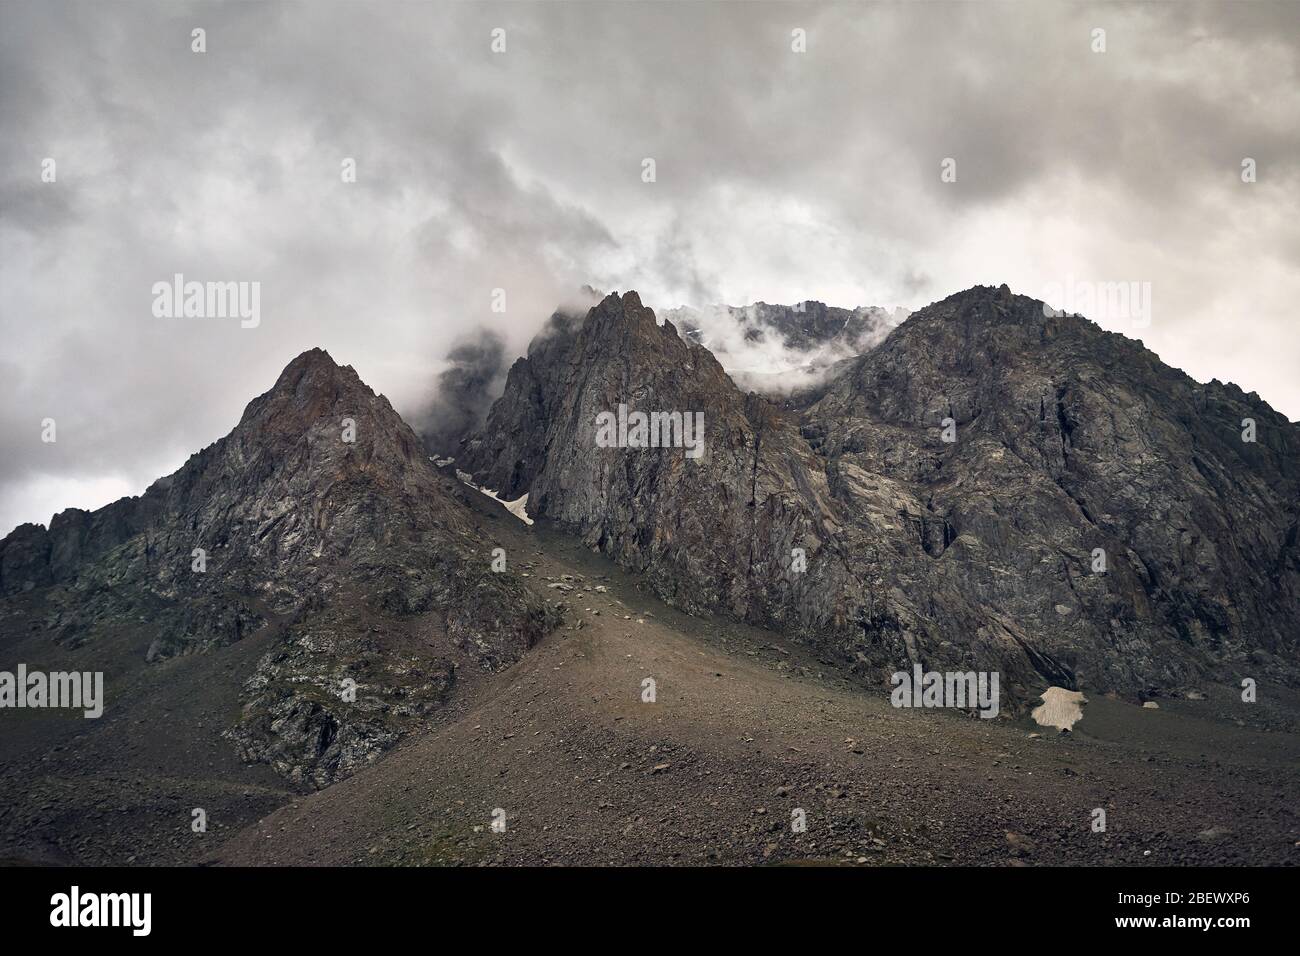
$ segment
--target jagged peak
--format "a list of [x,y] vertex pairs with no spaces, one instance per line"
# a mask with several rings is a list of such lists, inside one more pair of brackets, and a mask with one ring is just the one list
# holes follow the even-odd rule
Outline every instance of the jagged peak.
[[621,294],[613,291],[589,310],[583,323],[583,329],[589,333],[601,334],[608,330],[623,334],[657,335],[662,333],[653,309],[643,304],[637,291],[630,290]]
[[1006,325],[1033,326],[1053,325],[1057,327],[1091,327],[1099,331],[1104,331],[1095,321],[1087,316],[1060,311],[1049,303],[1035,297],[1014,292],[1006,283],[998,286],[976,285],[952,294],[912,312],[898,328],[915,332],[933,322],[943,323],[956,319],[975,322],[984,326]]
[[988,302],[1008,304],[1022,300],[1026,302],[1037,302],[1041,305],[1041,300],[1015,293],[1010,288],[1006,283],[996,286],[978,284],[951,294],[918,311],[921,312],[941,306],[948,305],[958,306]]
[[646,309],[638,293],[634,290],[629,290],[623,293],[612,292],[604,296],[599,303],[592,307],[592,311],[624,313],[636,313]]
[[284,415],[289,408],[309,414],[327,405],[333,405],[342,400],[361,404],[375,398],[376,393],[362,381],[355,369],[349,365],[339,365],[323,348],[312,348],[300,354],[285,367],[270,390],[252,400],[246,407],[240,424],[265,415]]
[[324,348],[314,347],[303,352],[288,363],[277,380],[276,387],[285,382],[295,382],[308,375],[313,374],[347,378],[361,382],[359,377],[352,366],[340,366]]
[[289,363],[287,369],[301,363],[327,362],[334,365],[338,365],[326,349],[319,347],[313,347],[304,351]]
[[362,380],[353,366],[338,364],[325,349],[315,348],[301,354],[286,366],[277,380],[276,388],[283,382],[299,382],[305,379],[313,379],[317,382],[335,382],[348,387],[358,387],[374,395],[372,390]]

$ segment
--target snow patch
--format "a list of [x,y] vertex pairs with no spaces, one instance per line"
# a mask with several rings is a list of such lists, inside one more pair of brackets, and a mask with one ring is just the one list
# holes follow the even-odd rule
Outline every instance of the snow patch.
[[500,503],[512,514],[528,525],[533,525],[534,521],[527,515],[526,506],[529,496],[527,493],[513,501],[504,501],[493,491],[483,487],[477,489],[487,496]]
[[471,474],[457,469],[456,474],[463,483],[491,498],[501,504],[512,514],[528,525],[533,525],[534,521],[527,515],[526,506],[529,495],[525,494],[519,498],[512,501],[505,501],[500,498],[497,493],[485,487],[479,486],[475,483]]
[[1041,696],[1044,703],[1032,711],[1032,717],[1042,727],[1055,727],[1062,731],[1070,731],[1073,725],[1083,719],[1082,706],[1087,700],[1083,693],[1051,685]]

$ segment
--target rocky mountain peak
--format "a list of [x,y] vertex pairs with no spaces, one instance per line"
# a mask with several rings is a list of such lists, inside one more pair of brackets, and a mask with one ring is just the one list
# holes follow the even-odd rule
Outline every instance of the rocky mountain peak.
[[302,353],[293,359],[282,371],[268,395],[288,396],[292,395],[305,396],[324,393],[338,394],[354,390],[371,392],[351,366],[339,366],[325,349],[313,348]]
[[[55,642],[70,649],[106,641],[121,633],[139,637],[137,665],[208,651],[274,630],[276,639],[245,687],[245,709],[230,733],[247,759],[269,762],[294,780],[319,786],[372,759],[447,698],[460,663],[491,669],[512,663],[553,625],[554,613],[510,572],[494,573],[459,484],[442,476],[427,459],[417,437],[386,400],[319,348],[294,358],[269,391],[251,401],[236,428],[135,498],[126,498],[94,512],[71,509],[55,517],[49,529],[27,524],[0,542],[0,595],[24,595]],[[337,688],[343,675],[373,686],[367,707],[340,701]],[[379,653],[392,640],[409,650]]]
[[322,415],[354,405],[359,409],[372,407],[376,394],[365,385],[352,367],[338,365],[324,349],[314,348],[299,355],[285,367],[270,390],[250,402],[241,419],[241,425],[254,420],[268,421],[275,418],[287,417],[286,428],[306,427]]
[[612,336],[629,341],[634,339],[654,343],[663,338],[664,330],[657,321],[653,310],[643,305],[639,296],[634,290],[623,294],[613,293],[608,295],[588,313],[583,325],[583,331],[588,337],[602,339]]

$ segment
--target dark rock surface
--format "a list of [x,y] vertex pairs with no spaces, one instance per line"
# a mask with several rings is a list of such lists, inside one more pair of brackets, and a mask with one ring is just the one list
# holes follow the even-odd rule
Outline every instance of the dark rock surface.
[[[1295,682],[1300,617],[1300,551],[1297,547],[1300,427],[1232,385],[1196,383],[1133,341],[1076,316],[1046,316],[1041,303],[1003,288],[975,287],[917,312],[870,352],[836,367],[836,377],[800,401],[780,403],[738,390],[709,351],[684,341],[671,323],[660,324],[634,293],[607,296],[581,323],[561,320],[514,367],[481,435],[465,443],[459,464],[507,500],[529,493],[529,511],[572,527],[587,544],[639,573],[670,603],[687,610],[710,610],[791,633],[873,682],[916,661],[929,668],[999,670],[1017,705],[1031,702],[1047,684],[1145,697],[1178,691],[1205,677],[1234,682],[1244,677]],[[596,416],[622,403],[634,410],[704,412],[706,452],[694,462],[679,449],[597,448]],[[1256,421],[1257,442],[1241,441],[1245,418]],[[807,572],[791,567],[795,547],[806,552]],[[1106,572],[1093,572],[1094,549],[1105,550]],[[957,441],[943,441],[943,422],[952,418]]]

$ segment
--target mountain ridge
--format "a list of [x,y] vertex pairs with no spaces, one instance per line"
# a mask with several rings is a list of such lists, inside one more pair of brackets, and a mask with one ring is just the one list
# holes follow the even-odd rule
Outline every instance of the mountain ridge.
[[[1295,596],[1295,428],[1234,386],[1198,385],[1136,344],[1063,316],[1048,320],[1037,301],[985,286],[921,310],[866,354],[840,363],[816,390],[781,399],[741,390],[709,351],[686,341],[631,294],[607,297],[581,316],[558,312],[511,370],[484,432],[437,467],[389,402],[319,348],[294,358],[230,431],[138,497],[14,532],[0,543],[0,650],[32,666],[106,671],[105,720],[84,722],[30,711],[0,741],[12,788],[0,828],[0,857],[22,860],[268,863],[748,862],[819,859],[995,863],[1027,852],[1006,827],[1033,834],[1038,862],[1140,863],[1150,851],[1180,862],[1290,860],[1287,741],[1295,726]],[[916,665],[939,670],[995,669],[1003,678],[1000,721],[891,708],[886,675]],[[594,418],[622,402],[638,410],[706,413],[705,449],[600,447]],[[1035,734],[1023,712],[1049,684],[1086,690],[1089,711],[1068,739]],[[1113,843],[1082,827],[1100,789],[1130,795]],[[529,526],[456,476],[464,466],[478,485],[528,495]],[[817,826],[805,837],[754,811],[797,801]],[[225,847],[184,831],[193,805],[209,811]],[[1255,416],[1260,440],[1243,448],[1230,424]],[[485,828],[494,806],[508,815],[511,841]],[[1259,704],[1240,700],[1240,677],[1260,680]],[[1205,835],[1226,818],[1240,821],[1232,841]],[[1112,562],[1104,576],[1087,566],[1099,542]],[[1164,788],[1145,787],[1157,752]],[[206,571],[193,570],[193,548],[206,550]],[[645,677],[657,680],[657,702],[644,699]]]
[[[1047,315],[1040,301],[1015,295],[1005,286],[967,289],[914,313],[873,349],[845,363],[802,409],[741,392],[706,350],[684,344],[669,322],[654,340],[653,319],[634,293],[607,296],[579,327],[515,364],[482,432],[464,444],[466,469],[510,499],[528,492],[530,514],[555,518],[628,568],[647,574],[660,596],[687,609],[721,611],[762,626],[793,628],[851,668],[884,674],[917,661],[962,669],[973,661],[1006,671],[1019,697],[1032,699],[1049,683],[1113,690],[1136,697],[1184,688],[1229,662],[1294,680],[1292,627],[1300,617],[1300,568],[1293,545],[1300,439],[1285,417],[1229,386],[1198,385],[1139,344],[1079,317]],[[643,457],[594,447],[592,418],[622,401],[632,407],[707,411],[710,449],[697,475],[662,450]],[[1273,575],[1254,596],[1252,557],[1271,554]],[[1098,547],[1112,552],[1108,579],[1090,575],[1089,555]],[[1232,445],[1244,416],[1258,419],[1259,441]],[[803,546],[810,565],[806,579],[787,572],[794,548]],[[1150,421],[1123,411],[1128,400],[1156,403]],[[1048,530],[1041,534],[1017,527],[1016,510]],[[1046,575],[1024,556],[1032,552],[1055,565]],[[997,576],[977,551],[995,545]],[[960,440],[943,442],[943,421],[950,419]],[[1210,573],[1220,551],[1231,559],[1224,573]],[[1107,468],[1126,476],[1137,492],[1107,477]],[[1245,490],[1232,488],[1233,469],[1244,469]],[[1231,519],[1235,508],[1251,515],[1251,528]],[[1033,369],[1038,360],[1050,363],[1053,376]],[[641,334],[621,333],[618,315]],[[1112,401],[1108,377],[1125,401]],[[1172,515],[1178,535],[1163,533]],[[1166,399],[1177,411],[1157,413]]]
[[[656,317],[635,292],[607,295],[582,317],[558,312],[513,367],[482,431],[464,444],[460,465],[508,501],[529,494],[529,512],[572,529],[587,545],[646,577],[661,598],[694,613],[722,612],[747,623],[789,629],[850,672],[874,680],[893,667],[981,664],[1006,670],[1016,697],[1033,699],[1045,683],[1113,690],[1135,697],[1173,692],[1234,661],[1273,679],[1292,680],[1290,627],[1297,617],[1297,428],[1255,396],[1216,382],[1200,385],[1140,344],[1077,316],[1058,315],[1004,286],[973,286],[918,311],[796,403],[739,389],[713,354]],[[423,614],[442,603],[476,625],[452,624],[489,667],[514,660],[549,626],[546,610],[519,590],[498,595],[504,618],[470,594],[510,579],[466,574],[429,555],[428,541],[454,555],[468,528],[411,428],[351,369],[316,347],[290,361],[269,391],[249,401],[236,428],[144,491],[93,512],[67,509],[44,527],[24,524],[0,542],[0,594],[56,589],[49,627],[59,642],[82,642],[101,620],[145,610],[160,623],[150,661],[232,640],[314,605],[341,581],[321,563],[343,558],[372,589],[368,602],[397,615]],[[670,451],[647,456],[594,447],[594,418],[618,404],[709,413],[706,460],[695,464]],[[190,557],[203,545],[230,577],[192,573]],[[1235,444],[1228,423],[1255,416],[1259,441]],[[1094,547],[1112,560],[1104,579],[1089,572]],[[961,439],[942,441],[945,420]],[[798,548],[808,572],[792,570]],[[494,637],[468,637],[481,623]],[[341,438],[349,420],[359,437]]]

